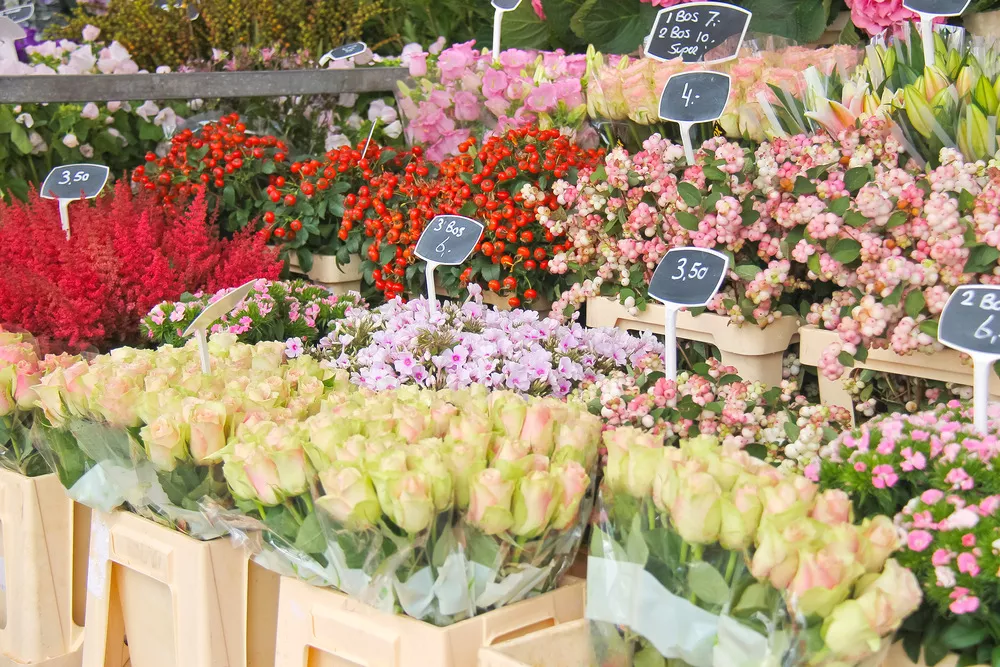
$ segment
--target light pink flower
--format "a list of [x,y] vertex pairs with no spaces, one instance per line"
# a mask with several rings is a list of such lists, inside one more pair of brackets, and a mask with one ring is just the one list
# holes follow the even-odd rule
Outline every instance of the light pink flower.
[[916,530],[910,532],[907,536],[907,543],[909,548],[913,551],[920,552],[926,549],[933,541],[933,537],[929,532],[922,530]]

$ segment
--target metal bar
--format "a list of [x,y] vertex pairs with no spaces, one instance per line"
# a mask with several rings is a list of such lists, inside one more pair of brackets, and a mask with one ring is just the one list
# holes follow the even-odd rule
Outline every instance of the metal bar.
[[290,95],[328,94],[395,91],[397,82],[409,76],[407,68],[399,67],[367,67],[341,70],[305,70],[147,74],[20,76],[0,77],[0,103],[47,103],[104,101],[218,99],[244,97],[276,97]]

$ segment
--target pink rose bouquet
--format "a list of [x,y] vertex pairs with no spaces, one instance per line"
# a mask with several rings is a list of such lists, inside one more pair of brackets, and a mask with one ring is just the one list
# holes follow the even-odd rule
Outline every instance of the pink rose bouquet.
[[822,492],[804,477],[783,473],[734,446],[720,445],[715,438],[702,436],[682,441],[680,448],[664,447],[662,437],[628,427],[605,433],[609,461],[600,494],[601,520],[589,546],[587,615],[597,630],[591,633],[601,656],[626,660],[626,664],[656,664],[666,658],[679,665],[875,665],[883,658],[903,620],[918,607],[922,596],[914,575],[889,556],[897,548],[895,527],[884,515],[854,524],[849,496],[838,490]]
[[553,399],[527,399],[510,392],[487,393],[480,385],[459,391],[419,389],[411,386],[376,394],[367,390],[334,392],[324,398],[316,414],[296,423],[250,425],[236,433],[222,453],[225,475],[239,508],[249,517],[261,519],[263,540],[270,545],[269,566],[310,577],[384,610],[446,625],[554,588],[561,573],[573,562],[590,509],[602,424],[582,406]]
[[[234,334],[216,334],[208,341],[213,373],[202,373],[198,348],[193,341],[181,349],[166,345],[154,351],[120,348],[107,355],[46,371],[35,388],[36,402],[41,412],[35,439],[75,501],[108,511],[126,502],[137,513],[172,524],[182,531],[205,540],[227,532],[213,521],[213,511],[233,508],[233,500],[222,476],[221,451],[236,434],[264,423],[304,418],[316,411],[328,385],[336,385],[334,373],[321,368],[312,357],[288,358],[284,342],[238,343]],[[305,489],[297,486],[282,492],[301,492]]]
[[427,158],[434,160],[458,154],[459,145],[471,136],[481,137],[485,130],[503,132],[510,128],[536,124],[543,128],[562,127],[580,130],[586,115],[584,76],[587,67],[585,55],[507,49],[501,53],[499,63],[494,63],[490,51],[474,49],[474,41],[449,46],[434,57],[425,58],[426,72],[416,76],[414,87],[400,83],[399,107],[407,121],[406,133],[410,141],[424,144]]
[[957,652],[967,664],[989,663],[1000,641],[995,625],[998,608],[995,581],[1000,563],[998,536],[1000,490],[995,481],[995,466],[1000,454],[997,431],[1000,426],[1000,406],[991,406],[986,435],[975,431],[970,406],[952,400],[934,410],[909,415],[893,414],[874,419],[821,450],[822,461],[806,469],[806,475],[817,475],[822,487],[847,491],[861,517],[872,517],[877,513],[893,514],[896,529],[902,533],[905,544],[897,559],[916,574],[927,600],[918,613],[903,626],[904,647],[915,661],[922,647],[927,664],[934,664],[948,652]]
[[30,435],[33,420],[35,404],[38,397],[36,390],[43,375],[72,365],[80,359],[65,354],[40,356],[34,341],[29,334],[13,333],[0,330],[0,467],[31,477],[51,473],[49,466],[34,447]]

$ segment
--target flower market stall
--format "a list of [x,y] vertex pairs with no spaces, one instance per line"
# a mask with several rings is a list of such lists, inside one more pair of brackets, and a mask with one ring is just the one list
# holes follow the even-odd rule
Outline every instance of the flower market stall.
[[546,0],[439,1],[3,0],[0,24],[0,664],[67,667],[1000,667],[1000,493],[995,466],[1000,446],[1000,246],[1000,44],[990,2],[963,0],[626,0],[610,3]]

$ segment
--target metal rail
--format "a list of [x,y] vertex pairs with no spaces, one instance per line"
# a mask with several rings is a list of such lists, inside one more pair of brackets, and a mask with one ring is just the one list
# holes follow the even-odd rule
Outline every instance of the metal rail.
[[395,91],[397,82],[409,77],[408,69],[400,67],[365,67],[339,70],[304,70],[149,74],[0,76],[0,104],[153,100],[219,99],[245,97],[277,97],[289,95],[329,94]]

